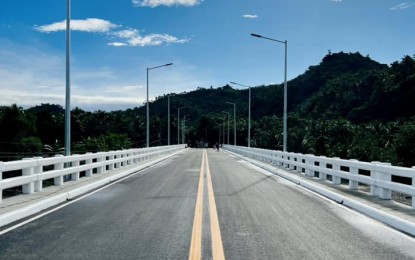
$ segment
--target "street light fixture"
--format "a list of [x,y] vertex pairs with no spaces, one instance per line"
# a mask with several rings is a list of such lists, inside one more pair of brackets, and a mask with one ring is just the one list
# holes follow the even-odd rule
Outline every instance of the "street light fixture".
[[177,119],[178,117],[177,121],[178,119],[177,126],[178,128],[177,133],[178,139],[177,137],[178,143],[179,145],[180,143],[180,110],[188,107],[184,106],[179,108],[178,109],[178,115]]
[[285,61],[284,90],[284,102],[283,121],[283,152],[287,151],[287,44],[288,46],[287,40],[283,41],[275,39],[262,36],[257,34],[251,33],[251,36],[265,39],[277,42],[282,43],[285,45]]
[[155,69],[167,66],[173,65],[173,63],[170,63],[150,68],[147,68],[147,90],[146,107],[146,146],[148,149],[149,145],[149,135],[150,137],[149,128],[149,71]]
[[222,112],[227,114],[227,118],[228,124],[227,122],[228,129],[227,140],[228,146],[229,144],[229,121],[230,113],[225,111],[222,111]]
[[234,106],[234,144],[236,147],[236,103],[226,102],[224,103],[230,104]]
[[250,147],[251,135],[251,88],[252,87],[241,84],[233,82],[230,82],[231,84],[238,85],[240,86],[249,88],[249,112],[248,129],[248,147]]

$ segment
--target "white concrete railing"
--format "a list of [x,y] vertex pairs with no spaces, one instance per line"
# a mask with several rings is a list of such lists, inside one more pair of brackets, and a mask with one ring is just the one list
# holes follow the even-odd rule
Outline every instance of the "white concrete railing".
[[[85,171],[85,177],[90,177],[94,174],[102,174],[108,171],[139,163],[146,160],[175,152],[186,147],[183,145],[174,145],[170,146],[165,146],[107,152],[89,153],[82,155],[73,155],[69,156],[57,155],[55,157],[45,158],[40,157],[24,159],[23,160],[7,162],[0,162],[0,204],[2,200],[2,191],[6,189],[22,186],[22,194],[31,194],[43,190],[43,181],[53,179],[54,185],[59,186],[64,185],[64,176],[70,176],[70,181],[78,181],[80,178],[80,173]],[[22,175],[15,177],[3,179],[4,173],[11,171],[20,171]]]
[[[370,194],[387,200],[392,198],[392,191],[408,195],[412,197],[412,208],[415,209],[415,167],[409,168],[392,166],[388,163],[374,162],[369,163],[356,160],[346,160],[338,158],[330,158],[322,156],[306,155],[302,154],[254,148],[226,145],[223,149],[260,161],[276,166],[284,167],[310,177],[316,177],[327,182],[330,178],[332,185],[340,185],[342,179],[348,180],[348,188],[351,190],[358,190],[359,184],[364,184],[370,187]],[[408,185],[392,181],[392,176],[396,176],[408,178],[412,181],[412,185]]]

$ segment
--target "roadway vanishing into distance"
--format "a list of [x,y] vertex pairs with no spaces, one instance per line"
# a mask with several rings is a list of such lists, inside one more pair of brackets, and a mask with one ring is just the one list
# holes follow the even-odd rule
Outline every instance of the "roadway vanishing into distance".
[[415,239],[390,228],[369,218],[303,189],[294,184],[270,174],[223,151],[188,149],[186,151],[94,193],[51,213],[1,235],[0,240],[0,259],[225,259],[415,259]]

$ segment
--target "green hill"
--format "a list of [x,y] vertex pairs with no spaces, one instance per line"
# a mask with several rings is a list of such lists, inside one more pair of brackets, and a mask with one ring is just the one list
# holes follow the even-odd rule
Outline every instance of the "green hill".
[[[358,53],[340,53],[327,54],[318,65],[311,66],[303,74],[288,82],[288,151],[356,159],[369,161],[373,160],[388,161],[394,164],[409,166],[415,165],[415,106],[411,105],[415,97],[415,58],[408,56],[390,65],[381,64]],[[193,91],[171,95],[171,144],[177,143],[177,108],[187,106],[181,112],[181,116],[188,115],[186,139],[189,145],[195,146],[200,142],[217,143],[219,136],[219,124],[227,122],[224,111],[231,112],[230,143],[233,144],[233,106],[225,102],[237,103],[237,145],[247,145],[248,117],[248,89],[237,90],[227,85],[219,88],[198,88]],[[88,112],[77,108],[72,111],[72,129],[73,151],[79,152],[137,147],[142,147],[145,143],[145,106],[138,108],[109,112],[100,111]],[[16,106],[0,108],[0,150],[3,154],[21,152],[26,149],[32,152],[45,144],[52,146],[55,152],[63,143],[63,108],[54,105],[45,104],[24,111]],[[282,149],[283,84],[252,87],[252,120],[251,145],[271,149]],[[150,131],[152,145],[162,145],[167,143],[167,94],[150,103],[151,124]]]

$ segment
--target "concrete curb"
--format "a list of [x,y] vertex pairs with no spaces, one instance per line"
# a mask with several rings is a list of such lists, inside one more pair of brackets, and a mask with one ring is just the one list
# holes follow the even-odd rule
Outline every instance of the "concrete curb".
[[355,200],[334,192],[315,185],[310,182],[288,173],[273,166],[269,165],[263,165],[266,164],[255,160],[235,153],[230,151],[225,150],[226,152],[251,163],[254,165],[303,187],[319,194],[338,203],[353,209],[375,219],[400,231],[411,235],[415,237],[415,223],[411,222],[388,213],[367,205]]
[[347,206],[356,210],[377,220],[405,233],[415,236],[415,223],[405,220],[388,213],[382,211],[359,202],[348,198],[344,198],[343,205]]
[[150,162],[147,162],[130,169],[123,171],[119,173],[86,185],[63,193],[42,199],[39,201],[10,212],[0,215],[0,227],[8,225],[14,222],[28,217],[55,206],[77,197],[86,194],[91,191],[109,184],[110,183],[121,179],[130,176],[132,176],[136,173],[152,166],[160,162],[168,159],[186,150],[180,150],[180,151],[164,156]]

